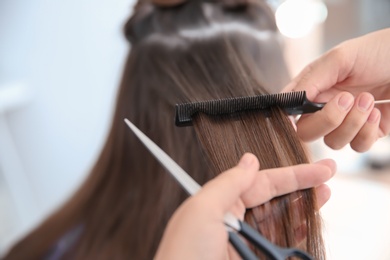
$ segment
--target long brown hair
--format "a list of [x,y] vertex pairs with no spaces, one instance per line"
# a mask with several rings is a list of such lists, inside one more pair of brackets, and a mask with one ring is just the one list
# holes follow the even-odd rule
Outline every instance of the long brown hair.
[[[78,191],[67,203],[11,249],[5,259],[33,259],[45,257],[58,240],[75,227],[81,227],[81,232],[75,243],[69,247],[62,259],[152,259],[156,250],[166,224],[172,213],[187,196],[179,186],[129,131],[122,119],[128,118],[178,162],[198,182],[202,184],[220,172],[234,165],[243,152],[252,152],[259,157],[262,169],[297,164],[309,161],[302,146],[282,111],[276,108],[264,113],[243,113],[236,121],[229,118],[212,118],[202,115],[194,118],[194,127],[176,128],[173,121],[175,103],[276,92],[289,80],[272,12],[263,1],[232,6],[226,6],[220,2],[193,0],[171,8],[159,7],[146,3],[139,4],[134,14],[125,27],[125,35],[132,45],[123,73],[111,129],[104,147],[88,178]],[[277,198],[262,206],[247,211],[246,220],[272,241],[280,245],[297,246],[296,230],[303,222],[306,238],[299,246],[314,255],[316,259],[324,258],[319,221],[316,211],[315,195],[311,189]]]

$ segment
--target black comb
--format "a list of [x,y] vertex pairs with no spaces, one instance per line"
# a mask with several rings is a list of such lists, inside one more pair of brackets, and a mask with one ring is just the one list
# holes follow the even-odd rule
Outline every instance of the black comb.
[[306,97],[305,91],[300,91],[298,92],[291,92],[242,97],[238,97],[189,103],[176,104],[175,109],[175,122],[176,126],[192,126],[192,117],[198,113],[202,113],[213,116],[217,116],[235,114],[245,111],[261,111],[266,110],[272,107],[279,107],[285,110],[288,115],[295,115],[315,112],[322,109],[326,103],[316,103],[309,101]]

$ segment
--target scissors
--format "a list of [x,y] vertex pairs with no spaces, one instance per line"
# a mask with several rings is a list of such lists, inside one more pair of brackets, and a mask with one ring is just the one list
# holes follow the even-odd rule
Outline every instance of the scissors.
[[[239,233],[241,235],[249,241],[266,255],[268,259],[275,260],[283,260],[294,256],[304,260],[313,260],[312,256],[301,250],[294,248],[283,248],[273,244],[246,223],[236,218],[232,213],[228,212],[224,217],[224,221],[229,237],[229,241],[241,257],[246,260],[254,260],[259,258],[255,255],[238,235]],[[201,186],[170,157],[159,147],[141,131],[132,123],[127,119],[123,120],[146,147],[158,160],[166,169],[191,196],[201,189]]]

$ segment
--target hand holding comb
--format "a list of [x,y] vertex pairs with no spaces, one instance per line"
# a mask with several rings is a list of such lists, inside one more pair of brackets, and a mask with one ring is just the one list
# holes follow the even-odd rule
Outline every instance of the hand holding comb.
[[[277,106],[284,109],[288,115],[296,115],[312,113],[322,109],[327,103],[320,103],[312,102],[307,99],[305,91],[298,91],[296,92],[291,92],[242,97],[238,97],[189,103],[176,104],[175,109],[175,122],[176,126],[192,126],[192,117],[198,113],[202,113],[213,116],[228,115],[239,113],[245,111],[260,111],[269,109],[270,107]],[[390,103],[390,99],[386,100],[381,100],[375,101],[375,104],[379,104]]]

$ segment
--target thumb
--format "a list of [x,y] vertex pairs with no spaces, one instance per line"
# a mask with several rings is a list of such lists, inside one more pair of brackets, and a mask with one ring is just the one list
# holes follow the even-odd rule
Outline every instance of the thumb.
[[256,156],[247,152],[243,156],[237,166],[226,171],[204,185],[197,195],[197,197],[206,198],[207,204],[215,209],[218,208],[221,210],[220,214],[223,214],[231,208],[235,204],[242,194],[246,192],[252,185],[259,170],[259,162]]
[[304,68],[283,90],[283,92],[292,91],[306,91],[306,94],[309,100],[314,100],[320,93],[324,92],[332,87],[346,78],[349,70],[345,66],[346,62],[343,61],[344,58],[341,56],[340,52],[334,50],[325,54]]

